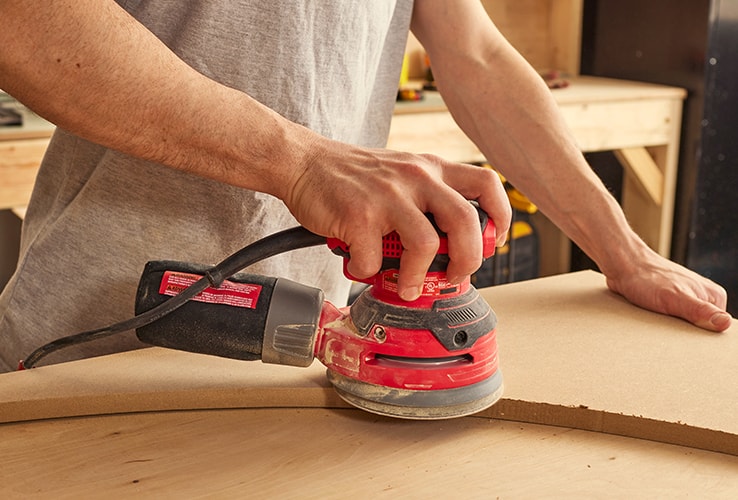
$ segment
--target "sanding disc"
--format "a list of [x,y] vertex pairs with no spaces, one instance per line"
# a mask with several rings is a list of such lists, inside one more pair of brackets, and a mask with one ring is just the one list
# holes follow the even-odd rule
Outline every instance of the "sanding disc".
[[501,398],[503,391],[502,375],[499,370],[492,376],[482,381],[468,386],[450,389],[436,390],[408,390],[376,385],[350,378],[328,369],[327,377],[341,398],[350,404],[364,410],[381,415],[414,420],[435,420],[462,417],[476,413],[491,406]]

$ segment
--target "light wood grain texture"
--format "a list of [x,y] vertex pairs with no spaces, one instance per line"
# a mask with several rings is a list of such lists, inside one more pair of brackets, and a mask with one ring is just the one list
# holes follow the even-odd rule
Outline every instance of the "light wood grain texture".
[[660,205],[662,203],[663,191],[663,176],[655,162],[644,146],[637,148],[628,148],[617,150],[614,155],[638,184],[646,196],[650,197],[653,203]]
[[492,20],[511,43],[537,70],[559,70],[578,75],[581,40],[581,24],[583,4],[582,0],[481,0]]
[[[482,4],[492,20],[501,32],[520,53],[539,71],[557,70],[572,75],[578,74],[580,67],[580,53],[582,26],[583,0],[482,0]],[[424,48],[411,33],[408,41],[406,53],[409,57],[409,73],[412,78],[423,78],[425,74]]]
[[[506,389],[501,402],[477,416],[572,427],[654,440],[738,455],[738,343],[738,323],[724,334],[710,334],[679,320],[637,309],[606,290],[602,276],[593,272],[582,272],[485,289],[481,292],[499,316],[499,344]],[[345,407],[326,382],[322,368],[317,362],[307,369],[249,363],[158,349],[145,350],[0,375],[0,418],[6,422],[85,415],[182,409],[291,407],[332,408]]]
[[355,410],[297,409],[251,409],[132,414],[0,425],[1,488],[6,498],[453,498],[734,498],[738,487],[738,458],[680,447],[582,431],[475,418],[444,422],[410,422],[377,417]]

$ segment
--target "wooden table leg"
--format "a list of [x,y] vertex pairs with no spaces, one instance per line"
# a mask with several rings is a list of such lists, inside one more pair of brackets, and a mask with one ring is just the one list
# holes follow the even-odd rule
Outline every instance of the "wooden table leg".
[[617,150],[614,154],[624,168],[624,175],[622,205],[625,213],[634,230],[641,236],[648,245],[664,257],[670,257],[673,213],[674,207],[677,161],[675,147],[667,145],[647,148],[640,147]]

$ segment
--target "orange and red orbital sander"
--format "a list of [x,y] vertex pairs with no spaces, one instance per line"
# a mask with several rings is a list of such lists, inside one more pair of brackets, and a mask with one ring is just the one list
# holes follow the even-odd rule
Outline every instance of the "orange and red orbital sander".
[[[412,303],[400,299],[397,290],[397,278],[402,247],[396,232],[384,237],[382,271],[364,282],[369,285],[349,307],[338,308],[325,300],[321,290],[288,280],[236,272],[256,261],[288,250],[327,243],[326,239],[299,227],[271,236],[245,248],[214,267],[171,261],[149,261],[140,279],[136,300],[136,317],[127,323],[78,335],[78,339],[102,336],[133,327],[142,342],[162,347],[231,358],[306,367],[316,358],[327,367],[327,377],[341,397],[352,405],[377,414],[410,419],[443,419],[469,415],[491,406],[501,397],[503,385],[498,362],[495,313],[468,280],[456,285],[448,282],[445,275],[448,262],[446,235],[438,230],[442,245],[425,279],[422,295]],[[485,213],[478,209],[486,259],[495,252],[495,227]],[[327,239],[333,252],[344,257],[344,273],[353,280],[346,268],[351,250],[341,241]],[[24,362],[30,368],[45,352],[42,347]]]

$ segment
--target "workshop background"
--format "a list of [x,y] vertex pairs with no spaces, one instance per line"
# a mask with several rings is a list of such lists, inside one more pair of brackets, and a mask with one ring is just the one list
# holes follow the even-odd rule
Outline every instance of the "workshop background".
[[[672,243],[672,259],[718,282],[728,290],[730,313],[738,316],[738,162],[738,33],[738,1],[728,0],[585,0],[583,18],[581,72],[585,74],[664,84],[685,88],[688,92],[684,107]],[[610,154],[590,155],[590,162],[608,184],[617,190],[619,166]],[[575,252],[574,268],[587,268],[587,260]]]
[[[729,312],[738,316],[738,216],[738,141],[732,139],[736,129],[738,102],[738,64],[738,2],[731,0],[585,0],[560,3],[573,5],[572,12],[582,5],[580,74],[657,83],[686,89],[688,93],[684,108],[671,246],[671,258],[722,284],[729,291]],[[0,288],[7,282],[16,264],[23,207],[12,199],[14,186],[7,179],[27,172],[27,158],[36,157],[43,151],[45,139],[32,135],[37,131],[44,135],[44,125],[35,120],[24,123],[23,130],[31,129],[21,142],[5,140],[16,125],[0,126],[0,279]],[[622,188],[623,168],[611,152],[587,153],[589,161],[614,193],[618,196]],[[530,14],[535,7],[553,9],[553,3],[526,1],[502,6],[495,2],[482,2],[490,9],[514,9]],[[591,261],[574,247],[569,268],[575,270],[594,267]],[[531,260],[522,253],[538,247],[524,243],[506,257],[517,255],[518,266]],[[0,102],[0,109],[17,107],[6,96]],[[533,277],[526,269],[516,275],[515,280]],[[520,16],[524,21],[537,16]],[[494,276],[503,275],[492,268]]]

